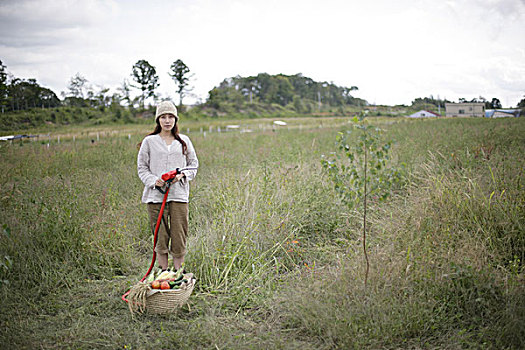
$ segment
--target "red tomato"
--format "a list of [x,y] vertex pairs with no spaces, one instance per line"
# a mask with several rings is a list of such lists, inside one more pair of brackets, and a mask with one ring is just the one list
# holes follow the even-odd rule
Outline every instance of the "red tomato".
[[161,284],[160,281],[156,280],[151,283],[151,288],[154,289],[159,289],[161,288]]
[[170,289],[170,286],[168,281],[163,281],[162,283],[161,281],[160,288],[161,289],[163,290]]

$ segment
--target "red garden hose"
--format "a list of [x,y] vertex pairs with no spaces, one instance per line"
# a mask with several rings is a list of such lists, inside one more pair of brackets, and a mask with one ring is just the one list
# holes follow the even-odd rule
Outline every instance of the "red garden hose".
[[[178,174],[185,170],[197,170],[196,166],[189,168],[184,168],[182,169],[178,168],[174,170],[170,171],[166,173],[161,176],[162,180],[166,182],[166,188],[165,193],[160,187],[156,187],[160,192],[164,194],[162,203],[156,225],[154,235],[153,254],[150,266],[147,272],[142,278],[139,282],[143,282],[150,273],[153,268],[156,258],[155,245],[156,247],[157,237],[158,233],[162,219],[163,213],[168,196],[168,195],[172,182]],[[129,289],[121,298],[123,301],[128,302],[126,298],[130,291]]]
[[[156,253],[155,248],[157,240],[158,233],[162,219],[162,217],[165,206],[169,192],[170,186],[171,186],[171,182],[167,182],[167,186],[166,190],[164,194],[163,201],[160,210],[155,229],[154,234],[153,254],[151,262],[148,270],[145,275],[144,275],[140,281],[140,283],[144,281],[151,271],[154,265],[156,258]],[[129,289],[125,294],[124,293],[121,297],[123,301],[128,302],[126,298],[130,291]]]

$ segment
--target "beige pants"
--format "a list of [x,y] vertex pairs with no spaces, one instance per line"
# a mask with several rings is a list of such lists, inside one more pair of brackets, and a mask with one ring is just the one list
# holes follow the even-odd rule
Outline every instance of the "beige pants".
[[[185,257],[186,251],[186,245],[188,229],[188,203],[174,202],[167,202],[164,209],[163,218],[160,224],[155,251],[159,254],[164,254],[171,253],[172,257],[177,258]],[[161,204],[153,203],[149,203],[147,204],[150,221],[152,228],[152,232],[154,232],[161,206]],[[170,245],[168,250],[169,243]]]

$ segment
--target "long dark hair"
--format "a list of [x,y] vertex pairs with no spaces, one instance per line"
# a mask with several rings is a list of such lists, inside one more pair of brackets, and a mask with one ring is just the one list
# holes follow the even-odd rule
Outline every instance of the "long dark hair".
[[[181,143],[182,147],[182,151],[185,156],[187,153],[187,145],[184,140],[183,141],[181,137],[180,138],[178,125],[177,121],[172,129],[171,128],[171,133],[177,141]],[[148,136],[159,134],[162,130],[162,128],[160,124],[158,117],[156,120],[156,126],[153,132],[147,135]],[[137,146],[140,150],[140,147],[142,143],[142,140]]]

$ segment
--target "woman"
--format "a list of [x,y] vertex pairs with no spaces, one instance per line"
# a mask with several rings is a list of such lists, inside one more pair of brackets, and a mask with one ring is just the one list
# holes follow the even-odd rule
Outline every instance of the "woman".
[[137,165],[139,177],[145,186],[142,197],[142,202],[147,204],[151,226],[155,228],[163,199],[163,194],[154,187],[162,187],[166,184],[161,178],[162,174],[178,168],[196,168],[189,170],[182,170],[172,182],[163,215],[163,219],[160,225],[155,248],[157,255],[157,264],[163,270],[168,269],[168,253],[172,255],[174,270],[182,268],[186,251],[186,245],[188,226],[189,183],[197,174],[198,160],[193,146],[189,138],[185,135],[179,134],[177,123],[179,119],[176,107],[170,101],[164,101],[157,106],[155,118],[156,124],[155,130],[142,141],[138,155]]

